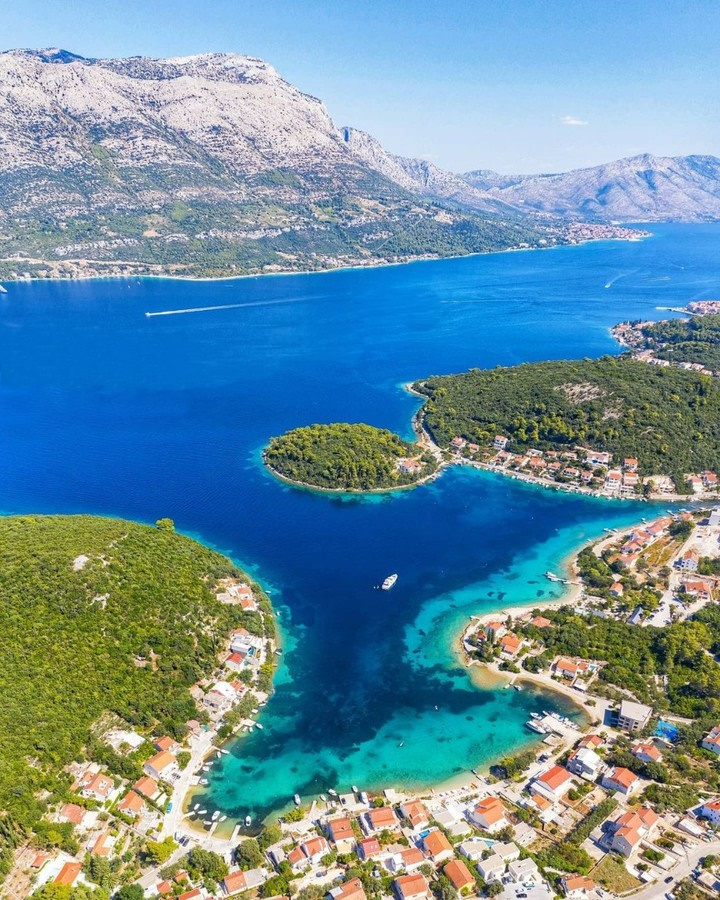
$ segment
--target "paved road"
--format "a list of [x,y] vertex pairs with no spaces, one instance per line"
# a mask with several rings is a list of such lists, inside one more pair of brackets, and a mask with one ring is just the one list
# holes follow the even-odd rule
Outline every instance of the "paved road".
[[720,853],[720,840],[711,842],[704,842],[688,851],[687,857],[683,858],[672,871],[673,881],[666,884],[661,880],[632,895],[632,900],[658,900],[668,892],[674,890],[678,883],[685,879],[692,871],[701,859],[707,855]]

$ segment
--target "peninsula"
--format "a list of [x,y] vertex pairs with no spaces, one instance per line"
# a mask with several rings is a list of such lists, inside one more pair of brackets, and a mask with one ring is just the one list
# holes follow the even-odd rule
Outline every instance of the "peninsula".
[[55,885],[93,884],[108,891],[136,879],[142,870],[167,859],[176,849],[183,799],[215,745],[240,728],[253,728],[252,712],[266,701],[272,683],[275,636],[273,611],[261,588],[226,557],[176,532],[170,519],[160,519],[155,528],[127,521],[87,516],[16,516],[0,518],[0,573],[3,646],[0,671],[0,872],[12,896],[28,896],[36,886],[53,898]]
[[405,441],[389,431],[362,424],[335,423],[297,428],[271,440],[264,452],[264,460],[267,467],[275,476],[299,486],[325,491],[346,492],[367,492],[388,491],[416,485],[434,475],[438,467],[437,457],[417,444]]

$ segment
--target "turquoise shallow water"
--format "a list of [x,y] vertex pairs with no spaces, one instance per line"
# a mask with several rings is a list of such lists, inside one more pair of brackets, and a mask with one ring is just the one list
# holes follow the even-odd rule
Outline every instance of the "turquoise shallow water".
[[[528,740],[522,721],[551,701],[531,691],[477,691],[452,656],[450,643],[469,615],[508,603],[545,601],[556,588],[541,577],[582,541],[646,513],[643,508],[545,492],[485,473],[454,469],[428,487],[374,499],[330,498],[291,489],[268,476],[258,464],[258,451],[270,436],[295,425],[318,421],[365,421],[407,433],[416,402],[400,385],[419,376],[531,359],[590,356],[617,351],[607,329],[622,317],[660,317],[655,307],[720,294],[717,226],[661,226],[648,242],[595,244],[543,252],[515,253],[362,271],[213,283],[184,283],[159,280],[13,285],[0,302],[0,503],[7,512],[97,512],[153,521],[162,515],[252,567],[273,592],[287,643],[274,697],[262,715],[264,730],[238,742],[213,769],[207,807],[257,819],[284,805],[295,792],[310,796],[331,787],[426,786],[484,764]],[[145,318],[145,311],[248,303],[244,308],[192,315]],[[372,588],[391,572],[399,572],[399,583],[388,595]]]

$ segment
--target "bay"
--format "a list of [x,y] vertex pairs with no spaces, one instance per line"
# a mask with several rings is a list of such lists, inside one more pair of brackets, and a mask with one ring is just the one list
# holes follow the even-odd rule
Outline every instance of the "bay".
[[[308,797],[330,788],[427,787],[489,763],[529,741],[523,723],[530,712],[560,702],[537,691],[478,690],[454,656],[451,644],[470,615],[508,604],[542,602],[560,591],[541,576],[585,540],[648,513],[644,504],[613,503],[547,492],[486,473],[453,469],[429,486],[377,498],[331,498],[289,488],[267,475],[260,464],[260,450],[271,435],[311,422],[364,421],[410,435],[410,418],[418,403],[402,385],[424,375],[539,359],[592,356],[619,351],[608,328],[621,318],[661,318],[656,308],[719,295],[718,225],[661,225],[646,242],[598,242],[573,248],[452,259],[376,269],[215,282],[184,282],[159,279],[11,284],[0,300],[0,502],[4,512],[91,512],[152,521],[163,516],[244,563],[270,588],[286,642],[275,695],[262,715],[263,731],[237,741],[211,771],[207,808],[257,820],[285,806],[295,792]],[[239,304],[239,308],[147,318],[147,312]],[[400,576],[389,594],[374,588],[391,571]]]

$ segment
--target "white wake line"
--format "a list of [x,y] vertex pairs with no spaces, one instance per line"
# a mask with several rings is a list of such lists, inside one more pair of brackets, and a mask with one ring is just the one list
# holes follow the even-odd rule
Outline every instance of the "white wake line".
[[271,305],[298,302],[303,299],[308,298],[287,298],[282,299],[222,305],[203,307],[149,312],[145,312],[146,317],[166,316],[224,310]]

